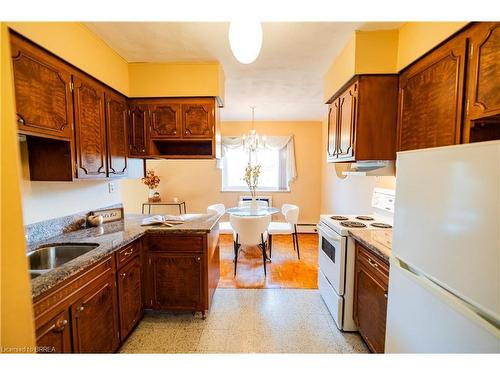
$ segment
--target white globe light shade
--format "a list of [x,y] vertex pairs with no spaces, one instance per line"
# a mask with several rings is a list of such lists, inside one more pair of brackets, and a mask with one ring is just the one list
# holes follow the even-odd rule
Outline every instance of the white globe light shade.
[[240,63],[249,64],[255,61],[259,54],[261,49],[263,37],[261,23],[257,21],[239,21],[235,22],[231,22],[229,28],[229,38],[230,46],[234,56]]

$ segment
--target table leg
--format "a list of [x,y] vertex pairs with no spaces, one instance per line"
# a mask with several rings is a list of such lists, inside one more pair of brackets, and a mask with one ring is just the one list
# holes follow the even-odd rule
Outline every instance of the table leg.
[[141,211],[143,215],[144,213],[144,209],[145,205],[143,203],[142,205],[142,210]]
[[178,204],[179,214],[180,215],[182,215],[182,204]]
[[185,201],[184,203],[183,201],[184,213],[185,214],[187,214],[186,205]]
[[148,213],[151,214],[151,205],[148,205],[149,208]]

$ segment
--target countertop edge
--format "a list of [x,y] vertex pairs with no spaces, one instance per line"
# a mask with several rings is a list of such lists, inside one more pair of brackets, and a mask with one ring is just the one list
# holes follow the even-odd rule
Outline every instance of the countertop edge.
[[349,229],[348,233],[353,239],[357,241],[370,251],[382,259],[389,264],[389,260],[390,258],[382,249],[381,251],[381,246],[378,246],[370,242],[369,242],[358,233],[354,231],[350,230]]

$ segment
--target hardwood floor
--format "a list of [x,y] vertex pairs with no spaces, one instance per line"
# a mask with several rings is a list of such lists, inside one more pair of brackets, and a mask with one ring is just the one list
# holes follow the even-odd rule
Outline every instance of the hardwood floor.
[[264,277],[261,250],[256,247],[246,247],[239,253],[236,278],[234,274],[234,265],[233,261],[234,255],[232,239],[232,235],[220,235],[220,256],[221,262],[220,267],[221,275],[218,288],[280,288],[317,289],[317,234],[299,234],[300,253],[301,259],[297,260],[297,254],[293,248],[292,237],[288,235],[273,235],[273,242],[272,261],[267,263],[267,278]]

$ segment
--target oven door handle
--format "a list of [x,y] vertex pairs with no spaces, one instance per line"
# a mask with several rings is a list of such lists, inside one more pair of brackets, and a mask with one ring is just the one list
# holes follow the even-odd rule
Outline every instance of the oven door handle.
[[342,237],[326,227],[320,223],[317,226],[321,236],[326,238],[331,242],[340,243],[342,239]]

